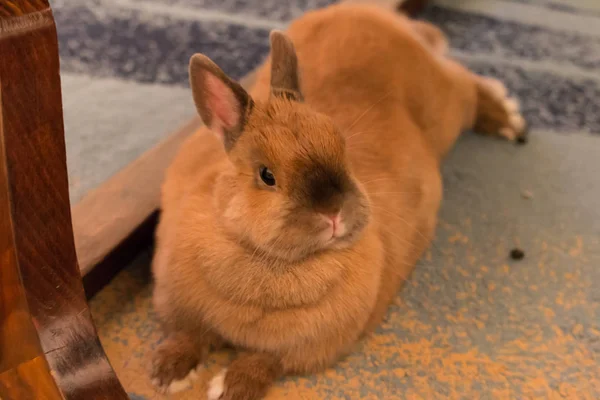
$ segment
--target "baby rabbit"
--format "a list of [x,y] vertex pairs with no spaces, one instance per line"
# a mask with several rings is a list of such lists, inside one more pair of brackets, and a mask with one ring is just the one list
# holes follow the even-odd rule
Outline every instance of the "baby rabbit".
[[276,379],[287,374],[306,374],[323,370],[351,351],[361,337],[378,326],[398,289],[432,239],[442,192],[439,165],[463,129],[473,128],[513,140],[524,134],[525,125],[515,101],[508,98],[501,82],[478,76],[446,57],[446,40],[437,28],[371,5],[341,5],[311,12],[291,24],[287,33],[271,32],[271,55],[259,72],[251,94],[227,76],[207,57],[196,53],[190,61],[190,77],[195,105],[206,126],[187,140],[168,171],[163,189],[162,212],[153,267],[155,281],[154,306],[168,336],[155,351],[152,372],[155,384],[166,390],[179,390],[186,375],[206,359],[208,351],[229,344],[240,350],[238,358],[212,382],[209,399],[261,399]]

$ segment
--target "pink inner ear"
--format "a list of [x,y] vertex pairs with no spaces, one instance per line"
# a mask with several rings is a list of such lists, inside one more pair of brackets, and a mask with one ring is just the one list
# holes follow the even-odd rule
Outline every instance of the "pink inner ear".
[[223,82],[218,78],[210,73],[205,78],[205,84],[207,96],[207,106],[212,115],[212,126],[210,128],[222,134],[222,129],[232,129],[238,124],[240,115],[238,102],[232,90]]

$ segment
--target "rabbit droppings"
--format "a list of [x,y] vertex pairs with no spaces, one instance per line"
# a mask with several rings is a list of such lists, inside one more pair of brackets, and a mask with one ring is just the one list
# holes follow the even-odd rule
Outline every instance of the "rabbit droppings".
[[436,27],[375,6],[342,4],[311,12],[292,23],[286,33],[271,32],[271,55],[259,71],[255,86],[249,94],[203,54],[195,54],[190,61],[190,78],[195,104],[205,126],[186,141],[167,173],[162,194],[162,211],[153,266],[155,281],[154,306],[167,336],[154,352],[152,378],[160,389],[172,391],[185,387],[185,378],[207,357],[208,351],[229,344],[241,352],[226,371],[214,378],[208,394],[211,399],[261,399],[276,379],[287,374],[306,374],[323,370],[351,350],[363,335],[378,327],[398,289],[432,239],[442,192],[440,163],[462,131],[469,128],[514,140],[524,135],[525,125],[515,100],[508,98],[503,83],[476,75],[446,56],[447,41]]

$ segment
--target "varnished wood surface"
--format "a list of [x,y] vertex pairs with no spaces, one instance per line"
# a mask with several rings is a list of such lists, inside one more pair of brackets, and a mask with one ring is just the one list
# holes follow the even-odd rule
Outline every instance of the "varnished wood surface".
[[48,0],[2,0],[0,3],[0,19],[7,21],[14,17],[29,15],[34,15],[36,12],[49,10]]
[[127,399],[126,395],[111,367],[98,340],[85,298],[74,247],[69,200],[62,113],[57,38],[50,8],[46,1],[4,1],[0,2],[0,275],[0,330],[0,395],[1,399]]
[[0,373],[0,399],[39,400],[50,400],[63,398],[54,382],[53,378],[48,372],[48,366],[44,357],[41,355],[21,364],[16,367]]
[[[0,295],[0,315],[2,327],[0,331],[0,372],[4,371],[15,365],[36,357],[41,351],[37,338],[37,334],[30,319],[23,289],[21,285],[13,239],[8,187],[8,179],[5,163],[0,163],[0,282],[1,286]],[[4,158],[5,150],[2,141],[0,139],[0,157]],[[2,109],[2,100],[0,91],[0,109]],[[0,135],[2,135],[2,125],[0,125]]]

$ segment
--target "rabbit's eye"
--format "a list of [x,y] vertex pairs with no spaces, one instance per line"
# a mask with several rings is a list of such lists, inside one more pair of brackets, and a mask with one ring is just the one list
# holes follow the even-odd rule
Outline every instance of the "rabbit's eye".
[[276,182],[275,178],[272,172],[266,167],[262,166],[259,170],[260,176],[262,180],[266,185],[270,186],[274,186]]

